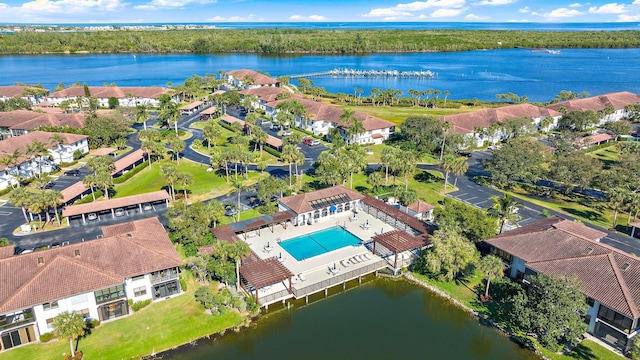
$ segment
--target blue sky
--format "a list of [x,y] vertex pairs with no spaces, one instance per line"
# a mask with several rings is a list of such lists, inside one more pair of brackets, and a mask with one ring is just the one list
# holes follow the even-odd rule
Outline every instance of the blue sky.
[[206,0],[0,0],[0,22],[19,23],[108,23],[183,22],[316,22],[320,21],[353,22],[415,21],[420,22],[554,22],[640,22],[640,0],[629,0],[617,2],[599,1],[581,2],[557,0],[433,0],[406,2],[374,0]]

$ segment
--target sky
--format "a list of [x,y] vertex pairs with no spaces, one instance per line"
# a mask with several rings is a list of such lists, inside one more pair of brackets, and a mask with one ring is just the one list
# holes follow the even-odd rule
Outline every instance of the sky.
[[161,22],[198,23],[251,22],[388,22],[392,21],[407,22],[542,22],[559,23],[582,22],[640,22],[640,0],[629,0],[617,2],[599,1],[581,2],[558,0],[433,0],[406,2],[383,0],[170,0],[0,0],[0,23],[39,23],[50,24],[73,23],[156,23]]

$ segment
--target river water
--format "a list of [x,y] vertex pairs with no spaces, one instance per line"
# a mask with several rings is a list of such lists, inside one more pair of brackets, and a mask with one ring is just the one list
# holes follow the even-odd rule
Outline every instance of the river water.
[[640,49],[562,49],[558,55],[521,49],[500,49],[449,53],[338,55],[265,56],[253,54],[115,54],[79,55],[0,56],[0,85],[10,85],[16,83],[41,84],[51,90],[60,83],[68,85],[79,82],[97,86],[114,83],[121,86],[166,86],[168,82],[178,85],[193,74],[204,74],[243,68],[260,70],[273,76],[290,75],[327,71],[336,68],[413,71],[428,70],[437,73],[433,79],[399,78],[335,78],[328,76],[311,78],[316,85],[324,87],[327,91],[354,94],[354,88],[364,89],[364,95],[369,95],[372,88],[390,88],[402,90],[406,97],[409,89],[422,90],[431,89],[448,90],[452,99],[476,99],[494,101],[496,94],[509,92],[528,97],[530,101],[548,102],[563,89],[579,93],[585,91],[593,95],[617,91],[640,92]]
[[302,301],[295,302],[293,308],[274,311],[262,316],[248,328],[235,332],[228,333],[215,340],[203,340],[196,346],[188,346],[163,354],[163,359],[181,360],[228,359],[438,359],[538,359],[533,353],[523,349],[495,330],[478,324],[477,320],[454,306],[422,288],[404,281],[396,281],[384,279],[375,280],[329,297],[325,301],[323,293],[315,296],[321,299],[307,305]]

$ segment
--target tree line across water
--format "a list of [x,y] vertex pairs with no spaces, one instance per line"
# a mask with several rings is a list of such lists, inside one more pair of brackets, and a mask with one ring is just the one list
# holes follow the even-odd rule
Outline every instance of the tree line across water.
[[521,47],[530,48],[640,48],[640,31],[631,30],[619,31],[543,32],[506,30],[336,30],[284,29],[270,28],[266,29],[233,29],[146,31],[111,31],[97,32],[45,33],[25,32],[10,34],[0,34],[0,54],[74,53],[78,52],[101,53],[162,53],[175,52],[198,53],[257,53],[268,54],[291,53],[392,53],[443,52]]

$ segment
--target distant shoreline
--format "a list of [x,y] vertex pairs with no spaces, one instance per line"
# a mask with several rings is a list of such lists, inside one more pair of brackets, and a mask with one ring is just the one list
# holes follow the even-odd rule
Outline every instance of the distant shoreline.
[[602,31],[466,30],[443,29],[433,30],[369,30],[365,29],[353,30],[281,28],[247,29],[202,29],[196,30],[183,28],[162,31],[150,30],[121,30],[50,32],[22,31],[0,34],[0,55],[66,54],[171,53],[219,54],[230,53],[271,54],[356,54],[454,52],[487,49],[510,49],[518,47],[536,49],[592,48],[640,48],[640,30]]

